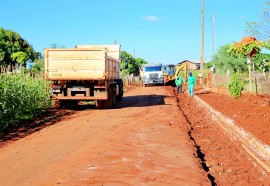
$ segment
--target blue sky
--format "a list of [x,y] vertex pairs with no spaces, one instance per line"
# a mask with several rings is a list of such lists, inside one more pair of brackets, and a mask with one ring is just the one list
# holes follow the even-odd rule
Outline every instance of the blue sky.
[[[201,32],[201,18],[202,0],[101,0],[0,0],[1,7],[0,22],[0,27],[6,29],[15,31],[31,44],[37,52],[43,53],[43,49],[55,44],[59,47],[63,46],[67,48],[82,44],[114,44],[115,41],[122,46],[122,50],[126,51],[131,54],[144,59],[150,63],[175,64],[186,59],[191,60],[200,60]],[[259,14],[265,0],[205,0],[205,55],[206,60],[210,60],[213,53],[212,24],[212,15],[215,14],[215,45],[216,51],[223,45],[236,41],[240,41],[246,34],[246,21],[259,21]]]

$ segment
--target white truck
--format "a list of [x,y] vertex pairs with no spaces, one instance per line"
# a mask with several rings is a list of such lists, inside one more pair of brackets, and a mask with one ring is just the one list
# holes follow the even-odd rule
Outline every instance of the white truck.
[[141,75],[142,85],[145,86],[152,85],[156,85],[161,84],[159,85],[164,85],[163,73],[162,68],[162,64],[146,64],[141,67],[140,77]]
[[120,45],[79,45],[74,48],[48,48],[44,49],[45,63],[45,79],[50,81],[51,99],[54,100],[56,107],[73,107],[77,105],[79,101],[94,101],[97,108],[111,108],[115,103],[117,99],[121,99],[123,95],[123,83],[121,75],[120,62]]

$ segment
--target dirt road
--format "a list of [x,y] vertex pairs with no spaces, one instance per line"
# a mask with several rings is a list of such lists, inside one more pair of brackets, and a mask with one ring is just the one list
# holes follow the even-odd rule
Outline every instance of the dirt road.
[[1,185],[119,185],[209,185],[213,184],[213,179],[201,166],[201,160],[197,156],[198,149],[189,134],[189,125],[186,118],[179,108],[175,97],[171,88],[159,86],[157,87],[138,87],[128,90],[122,101],[117,104],[114,109],[106,110],[89,109],[77,111],[53,125],[50,126],[12,143],[0,149],[0,175]]

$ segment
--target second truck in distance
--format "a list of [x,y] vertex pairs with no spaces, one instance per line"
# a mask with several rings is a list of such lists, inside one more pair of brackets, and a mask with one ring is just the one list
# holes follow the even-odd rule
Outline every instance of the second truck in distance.
[[154,85],[159,85],[157,84],[163,85],[164,83],[162,68],[162,64],[146,64],[141,67],[141,69],[140,73],[142,84],[143,86]]

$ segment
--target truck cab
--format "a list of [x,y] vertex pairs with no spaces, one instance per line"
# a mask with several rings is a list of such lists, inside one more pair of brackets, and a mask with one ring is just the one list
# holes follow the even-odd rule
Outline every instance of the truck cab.
[[162,68],[162,64],[146,64],[141,67],[141,74],[142,84],[143,86],[154,85],[162,84],[163,86],[164,82]]

